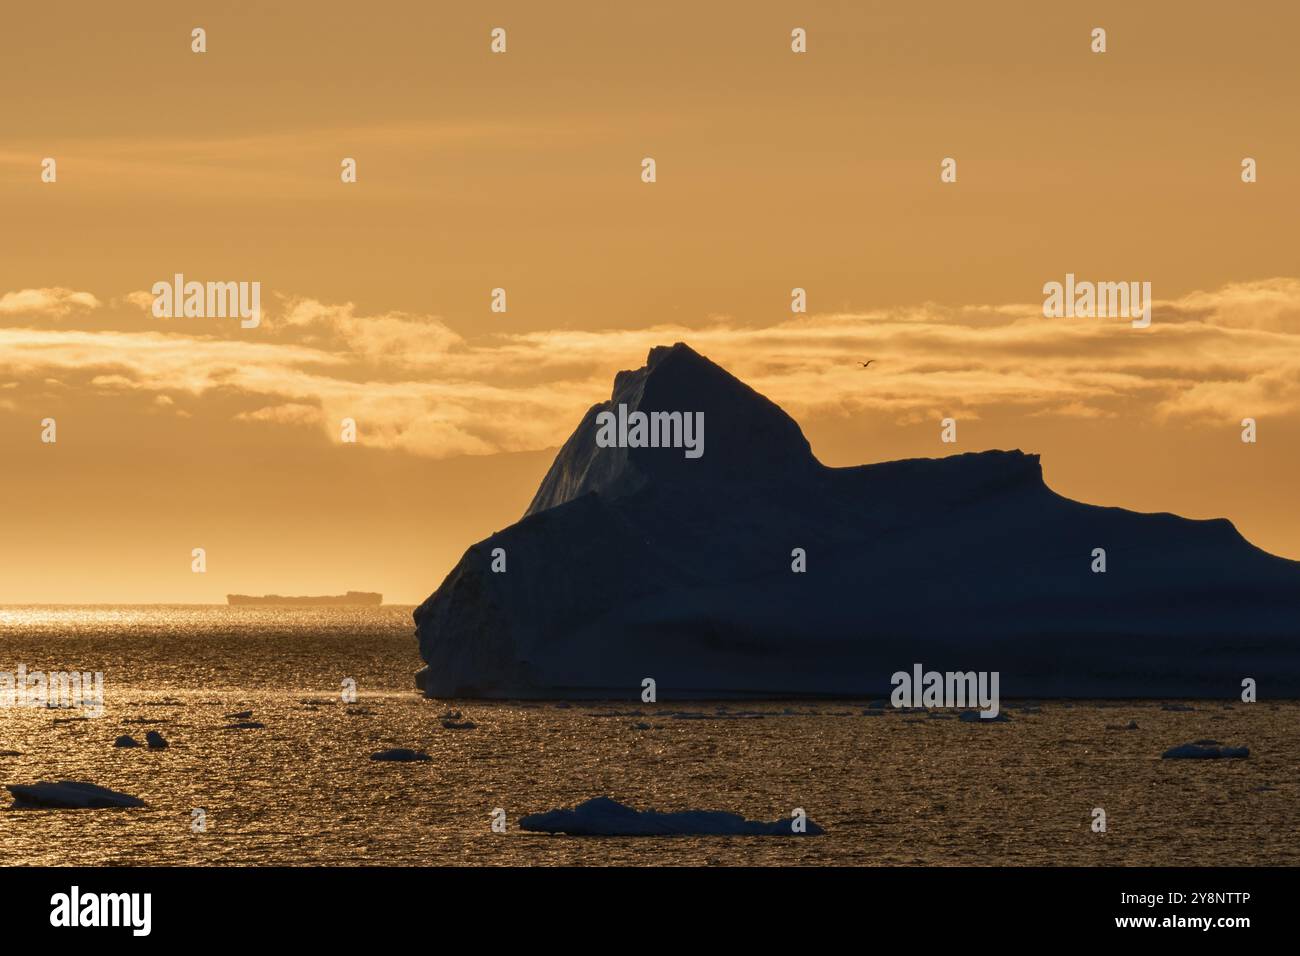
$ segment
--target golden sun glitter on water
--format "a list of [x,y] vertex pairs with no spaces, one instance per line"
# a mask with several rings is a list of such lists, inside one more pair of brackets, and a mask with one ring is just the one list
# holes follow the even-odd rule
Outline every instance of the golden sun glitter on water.
[[[0,668],[103,670],[107,697],[104,716],[80,721],[56,710],[0,711],[0,753],[1,783],[83,778],[146,799],[143,810],[79,812],[72,828],[65,813],[0,811],[0,840],[9,863],[440,864],[692,863],[769,864],[1300,864],[1300,848],[1289,837],[1300,825],[1295,703],[1188,702],[1189,710],[1167,710],[1159,701],[1002,703],[1010,721],[988,725],[958,721],[949,713],[901,712],[866,701],[712,703],[428,701],[410,683],[418,665],[408,608],[97,607],[0,608]],[[726,809],[759,820],[789,816],[793,800],[829,832],[819,839],[556,839],[517,830],[520,815],[576,804],[599,794],[645,809]],[[1164,749],[1204,737],[1252,748],[1246,761],[1161,761]],[[1097,840],[1079,811],[1100,791],[1120,840]],[[114,748],[115,737],[153,729],[170,742],[166,751]],[[425,749],[429,763],[374,763],[369,754],[392,746]],[[444,730],[440,716],[453,707],[477,724],[474,730]],[[251,710],[261,729],[230,729],[227,715]],[[355,703],[340,700],[340,683],[350,676],[358,685]],[[491,813],[506,811],[509,832],[491,833]],[[206,832],[191,832],[194,810],[205,812]]]

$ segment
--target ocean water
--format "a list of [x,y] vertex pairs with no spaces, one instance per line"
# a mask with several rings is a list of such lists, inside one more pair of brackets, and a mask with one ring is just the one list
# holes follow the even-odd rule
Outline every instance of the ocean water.
[[[46,709],[0,709],[0,752],[0,785],[66,779],[90,781],[142,797],[147,806],[132,810],[16,810],[0,790],[0,838],[5,864],[402,864],[1121,865],[1300,864],[1299,704],[1186,701],[1180,710],[1158,701],[1002,703],[1009,722],[965,723],[948,712],[870,711],[867,701],[537,703],[423,700],[412,687],[418,660],[409,607],[350,608],[102,607],[0,607],[0,669],[103,671],[106,707],[99,718]],[[527,833],[516,826],[523,814],[570,806],[597,794],[657,810],[720,809],[773,821],[800,807],[828,833],[816,838],[581,838]],[[1246,760],[1160,760],[1166,748],[1204,738],[1252,749]],[[427,750],[429,763],[376,763],[370,752],[400,746]],[[166,751],[113,748],[120,733],[140,739],[152,728],[170,740]],[[225,730],[224,714],[251,709],[265,729]],[[475,730],[444,730],[439,717],[451,707],[478,724]],[[495,808],[506,810],[507,833],[491,832]],[[1106,810],[1106,833],[1090,829],[1096,807]],[[339,698],[346,678],[356,681],[356,703]],[[192,832],[193,810],[206,813],[206,832]]]

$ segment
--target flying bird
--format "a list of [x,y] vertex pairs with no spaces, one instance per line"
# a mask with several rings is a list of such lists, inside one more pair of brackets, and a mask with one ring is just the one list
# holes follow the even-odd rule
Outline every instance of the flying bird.
[[864,363],[859,361],[859,365],[864,368],[869,367],[875,360],[869,360]]

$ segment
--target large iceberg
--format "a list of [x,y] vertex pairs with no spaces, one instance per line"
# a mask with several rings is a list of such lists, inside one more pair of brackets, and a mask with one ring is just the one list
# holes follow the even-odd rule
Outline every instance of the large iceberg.
[[[610,401],[593,406],[561,449],[522,519],[471,547],[414,616],[420,653],[427,664],[417,683],[433,697],[640,697],[645,678],[654,679],[658,698],[889,694],[891,674],[919,662],[953,671],[999,671],[1003,696],[1235,697],[1248,676],[1269,696],[1300,696],[1300,564],[1267,554],[1248,543],[1226,519],[1196,520],[1084,504],[1060,496],[1045,485],[1038,455],[996,450],[832,469],[817,461],[797,424],[780,408],[684,344],[652,349],[644,368],[617,373]],[[596,441],[609,413],[622,419],[634,412],[703,413],[703,455],[691,458],[683,447],[606,447]],[[1092,572],[1095,548],[1108,552],[1106,573]],[[793,571],[802,553],[807,570]]]

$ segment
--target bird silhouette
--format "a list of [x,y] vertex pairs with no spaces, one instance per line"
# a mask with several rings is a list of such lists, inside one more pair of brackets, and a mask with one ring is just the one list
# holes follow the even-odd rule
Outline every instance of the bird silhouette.
[[869,360],[864,363],[860,362],[859,365],[864,368],[869,367],[875,360]]

